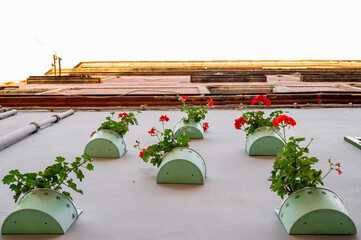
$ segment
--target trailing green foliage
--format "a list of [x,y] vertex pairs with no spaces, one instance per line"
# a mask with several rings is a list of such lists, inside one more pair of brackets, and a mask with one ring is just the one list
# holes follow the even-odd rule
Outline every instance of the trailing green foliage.
[[182,118],[183,121],[188,122],[191,120],[192,120],[199,123],[202,120],[204,120],[208,111],[207,110],[211,108],[214,104],[212,99],[207,99],[206,102],[206,106],[199,106],[191,108],[186,103],[187,98],[188,100],[188,96],[183,96],[179,97],[179,99],[182,103],[183,105],[181,109],[181,111],[186,113],[187,115],[187,117]]
[[[32,189],[39,188],[48,188],[56,190],[62,190],[63,186],[67,186],[77,192],[83,194],[83,191],[77,187],[77,184],[73,182],[75,181],[69,176],[72,172],[80,182],[83,180],[84,176],[82,168],[92,171],[94,168],[92,164],[91,165],[92,160],[90,156],[85,154],[81,157],[76,157],[74,161],[70,163],[65,161],[64,157],[57,157],[55,161],[56,163],[52,165],[47,167],[43,172],[21,174],[18,169],[12,170],[2,180],[3,183],[9,186],[10,189],[15,192],[13,198],[17,201],[21,195]],[[62,191],[62,193],[72,199],[70,192]]]
[[191,108],[187,105],[183,105],[183,106],[181,109],[181,111],[187,113],[187,118],[183,118],[184,121],[194,120],[196,122],[200,122],[200,121],[205,119],[207,113],[209,108],[208,106],[199,106]]
[[170,121],[167,116],[161,116],[160,121],[162,122],[163,132],[159,131],[154,126],[148,133],[152,136],[157,137],[158,143],[151,145],[146,148],[142,148],[139,141],[136,141],[137,144],[133,146],[140,151],[139,157],[143,159],[144,163],[150,161],[153,165],[159,167],[160,164],[164,155],[169,152],[173,149],[179,147],[189,147],[190,140],[186,134],[181,135],[177,138],[174,137],[174,132],[170,129],[164,129],[164,122]]
[[263,127],[269,127],[276,128],[277,130],[281,129],[278,127],[274,127],[273,124],[273,120],[278,116],[284,112],[281,110],[277,110],[270,113],[269,117],[264,117],[265,112],[259,110],[257,111],[249,111],[245,112],[242,116],[244,117],[243,119],[247,121],[246,126],[243,130],[245,131],[247,136],[252,133],[258,128]]
[[[271,105],[271,101],[263,95],[259,95],[254,97],[251,104],[254,105],[257,103],[258,107],[257,111],[248,111],[246,107],[247,112],[242,112],[243,106],[242,102],[240,105],[241,105],[242,116],[237,119],[235,119],[235,123],[234,124],[236,129],[245,131],[247,136],[252,133],[258,128],[263,127],[268,127],[273,128],[278,131],[280,129],[278,126],[274,126],[273,123],[274,119],[276,119],[279,115],[283,113],[283,111],[281,110],[277,110],[270,113],[269,117],[264,117],[265,112],[261,111],[260,108],[263,104],[267,107]],[[245,127],[242,129],[243,125]]]
[[[169,152],[174,148],[179,147],[189,147],[189,139],[188,137],[184,135],[180,135],[177,139],[174,138],[172,130],[168,129],[164,129],[164,135],[162,132],[163,139],[157,143],[152,145],[148,148],[146,149],[142,149],[142,153],[143,153],[141,157],[145,163],[149,161],[155,166],[159,167],[160,164],[164,155]],[[140,149],[139,142],[136,142],[139,144],[135,146],[138,146]]]
[[[122,118],[120,119],[122,120],[118,121],[113,120],[115,113],[111,111],[111,116],[106,117],[106,121],[102,123],[100,127],[96,130],[108,129],[117,132],[122,138],[129,130],[129,126],[132,125],[138,125],[137,118],[136,120],[136,115],[133,113],[126,114],[128,113],[119,114],[118,118]],[[137,111],[137,114],[141,112]]]
[[305,147],[300,147],[299,143],[305,140],[305,138],[298,138],[290,137],[288,142],[285,144],[284,151],[278,153],[278,156],[274,162],[273,169],[271,172],[271,176],[268,180],[272,182],[270,187],[272,191],[276,192],[283,199],[284,195],[289,195],[296,191],[306,187],[314,187],[319,184],[323,185],[321,174],[322,174],[322,170],[316,170],[311,168],[313,164],[317,163],[319,160],[315,157],[308,157],[309,150],[308,148],[309,144]]

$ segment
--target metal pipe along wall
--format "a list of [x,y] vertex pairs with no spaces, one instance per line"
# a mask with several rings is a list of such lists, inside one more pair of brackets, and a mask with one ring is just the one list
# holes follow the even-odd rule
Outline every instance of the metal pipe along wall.
[[16,114],[18,112],[16,110],[12,109],[12,110],[4,112],[5,113],[0,113],[0,119],[4,119],[8,117]]
[[55,122],[57,122],[62,119],[74,113],[74,110],[71,109],[67,111],[59,114],[56,114],[51,117],[47,119],[45,119],[38,123],[34,122],[32,122],[28,125],[17,130],[13,132],[0,137],[0,149],[2,149],[7,146],[8,146],[32,133],[36,132],[38,130],[42,127],[48,124]]

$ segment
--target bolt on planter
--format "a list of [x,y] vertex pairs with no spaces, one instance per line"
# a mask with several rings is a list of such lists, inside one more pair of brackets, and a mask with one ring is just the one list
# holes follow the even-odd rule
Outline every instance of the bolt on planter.
[[252,133],[247,136],[246,143],[246,151],[248,155],[253,156],[273,156],[277,155],[280,151],[282,151],[284,146],[284,142],[282,140],[277,134],[274,129],[272,129],[265,127],[261,127],[259,128],[258,128]]
[[183,148],[175,148],[164,156],[159,168],[157,176],[157,183],[164,183],[187,184],[204,184],[204,180],[206,175],[206,165],[202,157],[195,151],[189,148]]
[[290,234],[356,234],[357,232],[355,225],[348,213],[341,199],[337,194],[330,190],[325,188],[309,187],[310,188],[305,188],[293,193],[286,199],[285,199],[280,208],[275,210],[278,216],[286,230]]
[[202,125],[198,122],[193,121],[195,120],[187,120],[189,121],[180,120],[175,126],[173,131],[175,136],[175,138],[177,138],[182,134],[186,133],[187,136],[191,139],[203,139],[204,137],[204,131]]
[[94,133],[83,152],[88,154],[92,157],[107,158],[118,158],[124,155],[126,151],[126,146],[125,141],[121,138],[119,134],[111,130],[104,129]]
[[3,223],[1,231],[2,234],[10,234],[29,233],[36,234],[40,233],[57,234],[64,234],[75,221],[82,212],[82,209],[77,209],[72,201],[68,197],[57,191],[50,189],[34,189],[24,194],[25,195],[19,201],[12,213],[7,217]]

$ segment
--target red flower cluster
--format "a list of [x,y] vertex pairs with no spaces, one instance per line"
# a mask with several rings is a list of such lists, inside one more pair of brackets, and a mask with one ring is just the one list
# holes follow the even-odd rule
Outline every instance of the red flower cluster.
[[188,96],[180,96],[185,100],[187,100]]
[[144,153],[146,149],[144,149],[139,153],[139,157],[142,158]]
[[169,120],[169,119],[166,115],[162,115],[159,120],[160,121],[164,121],[168,122]]
[[118,118],[120,118],[124,116],[128,116],[128,114],[124,112],[125,113],[120,113],[118,116]]
[[156,128],[155,127],[151,127],[153,128],[149,131],[148,132],[151,136],[155,135]]
[[[342,173],[342,171],[340,169],[341,166],[340,163],[336,163],[338,162],[334,163],[330,161],[332,160],[330,158],[328,161],[330,164],[330,171],[333,170],[337,171],[340,176]],[[326,176],[328,175],[327,173]]]
[[208,99],[207,98],[206,103],[208,103],[209,107],[212,107],[214,104],[212,99]]
[[[340,174],[341,176],[342,172],[340,169],[340,163],[336,163],[335,166],[339,168],[334,169],[338,172],[339,176]],[[332,164],[332,163],[331,162],[331,164]]]
[[235,119],[235,123],[234,124],[236,129],[240,130],[242,126],[248,122],[249,121],[245,120],[243,116],[237,119]]
[[145,149],[146,148],[142,149],[143,150],[139,153],[139,157],[142,158],[144,153],[147,149],[151,148],[151,146],[149,146]]
[[279,115],[278,117],[273,120],[273,125],[276,127],[278,127],[279,124],[283,122],[284,122],[285,125],[295,126],[296,125],[296,121],[292,118],[287,116],[288,115]]
[[208,122],[204,122],[203,125],[203,130],[206,131],[207,131],[209,127],[209,123]]
[[268,99],[263,95],[259,95],[255,97],[254,98],[252,101],[251,105],[253,105],[257,102],[261,103],[262,101],[266,106],[270,106],[271,105],[271,101]]

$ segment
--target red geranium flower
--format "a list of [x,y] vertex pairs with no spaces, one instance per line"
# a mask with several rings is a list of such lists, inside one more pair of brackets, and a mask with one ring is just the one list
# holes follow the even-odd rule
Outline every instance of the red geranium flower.
[[236,129],[240,130],[242,126],[248,122],[249,121],[245,120],[243,116],[237,119],[235,119],[235,123],[234,124]]
[[180,96],[185,100],[187,100],[188,96]]
[[91,137],[97,132],[95,131],[93,131],[90,136]]
[[336,166],[340,167],[340,163],[336,163]]
[[[139,154],[139,157],[142,158],[144,153],[145,153],[146,150],[151,148],[151,146],[149,146],[145,149],[144,147],[142,150]],[[154,150],[155,152],[155,149]]]
[[143,149],[139,154],[139,157],[142,158],[144,153],[146,150],[147,149]]
[[265,99],[265,104],[266,106],[270,106],[271,105],[271,101],[269,99]]
[[169,119],[166,115],[162,115],[159,120],[160,121],[164,121],[168,122],[169,120]]
[[273,125],[276,127],[278,127],[279,124],[283,122],[284,122],[285,125],[295,126],[296,125],[296,121],[292,118],[287,116],[288,115],[279,115],[278,117],[273,120]]
[[148,132],[152,137],[155,133],[156,129],[155,127],[151,127],[153,128],[149,131]]
[[207,131],[209,127],[209,123],[208,122],[204,122],[203,125],[203,130],[206,131]]
[[120,113],[118,116],[118,118],[120,118],[124,116],[128,116],[128,114],[124,112],[125,113]]
[[337,170],[339,175],[343,174],[341,173],[343,172],[339,169],[335,169]]
[[268,99],[263,95],[258,95],[257,97],[256,95],[252,101],[251,105],[253,105],[257,102],[259,103],[263,102],[266,106],[270,106],[271,105],[271,101]]
[[212,107],[214,104],[212,99],[208,99],[207,98],[206,103],[208,103],[209,107]]

